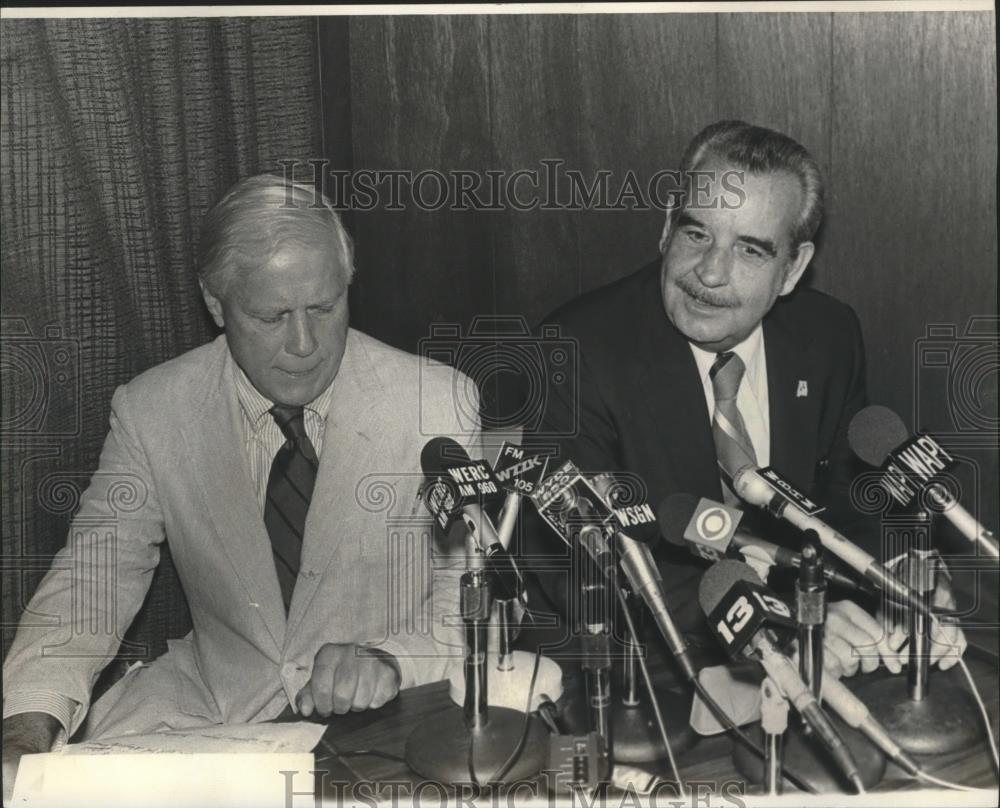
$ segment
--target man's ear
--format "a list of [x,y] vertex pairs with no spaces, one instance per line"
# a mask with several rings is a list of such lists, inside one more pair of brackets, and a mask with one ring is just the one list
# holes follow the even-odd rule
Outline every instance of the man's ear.
[[815,245],[811,242],[803,242],[799,247],[797,253],[787,271],[779,296],[783,296],[792,292],[801,278],[811,259],[815,251]]
[[671,212],[668,209],[658,245],[661,255],[665,254],[669,243],[672,221]]
[[224,320],[223,307],[220,299],[215,296],[208,288],[204,281],[199,278],[199,283],[205,303],[214,321],[219,328],[224,328]]

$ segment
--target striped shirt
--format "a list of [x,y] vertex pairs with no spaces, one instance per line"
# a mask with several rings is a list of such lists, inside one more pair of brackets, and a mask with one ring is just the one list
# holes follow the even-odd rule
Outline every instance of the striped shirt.
[[[273,459],[286,440],[280,428],[269,411],[273,403],[256,390],[242,370],[236,365],[234,374],[238,399],[241,407],[244,445],[248,460],[251,477],[254,483],[261,514],[264,513],[268,479]],[[306,431],[318,457],[321,457],[326,420],[333,392],[333,382],[318,397],[304,406],[304,420]]]

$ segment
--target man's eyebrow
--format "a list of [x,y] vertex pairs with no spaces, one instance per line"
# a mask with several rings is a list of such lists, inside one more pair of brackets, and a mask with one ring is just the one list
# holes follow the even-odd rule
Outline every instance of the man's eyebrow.
[[246,309],[247,313],[254,316],[277,316],[283,314],[290,310],[281,307],[280,305],[270,307],[264,306],[248,306]]
[[743,242],[757,247],[773,258],[777,255],[777,248],[773,241],[766,239],[762,239],[747,235],[743,235],[738,238]]
[[677,227],[688,226],[694,226],[707,229],[703,223],[686,211],[679,213],[676,225]]

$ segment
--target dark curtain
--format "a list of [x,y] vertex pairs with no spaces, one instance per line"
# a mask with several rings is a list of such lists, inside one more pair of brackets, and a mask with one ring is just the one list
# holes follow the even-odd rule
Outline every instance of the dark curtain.
[[[109,402],[114,388],[139,372],[208,340],[213,334],[197,290],[194,261],[199,224],[206,209],[239,177],[276,167],[280,160],[307,160],[320,154],[315,20],[299,18],[238,19],[4,21],[2,28],[2,113],[0,120],[0,195],[2,199],[2,477],[3,651],[5,655],[23,609],[55,551],[64,544],[70,516],[96,464],[108,425]],[[127,636],[122,657],[151,657],[163,652],[165,638],[184,634],[191,621],[167,554],[159,568],[147,604]]]

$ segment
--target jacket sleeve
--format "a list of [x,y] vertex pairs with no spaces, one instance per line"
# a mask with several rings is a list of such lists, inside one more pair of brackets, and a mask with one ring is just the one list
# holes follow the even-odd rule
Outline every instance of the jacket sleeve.
[[127,387],[120,387],[113,396],[109,430],[97,469],[82,495],[64,548],[58,552],[24,612],[3,670],[4,690],[12,706],[45,700],[72,705],[72,717],[66,731],[71,736],[83,721],[90,706],[92,688],[100,672],[114,658],[126,630],[144,600],[160,555],[159,546],[164,538],[163,521],[146,455],[136,433],[136,422],[130,409]]
[[[455,666],[461,666],[463,650],[463,636],[460,620],[460,579],[467,567],[463,540],[464,526],[460,519],[446,537],[435,529],[425,546],[426,552],[413,552],[398,560],[400,564],[398,579],[419,583],[420,591],[413,613],[402,616],[417,630],[393,635],[377,644],[378,648],[393,655],[400,670],[402,689],[447,678]],[[478,412],[478,391],[473,383],[450,369],[442,367],[439,372],[440,394],[435,399],[437,413],[422,413],[421,440],[427,440],[436,435],[451,437],[464,448],[472,459],[484,457],[481,424],[478,416],[473,419],[467,414]],[[452,396],[458,388],[468,397],[463,408],[456,407]],[[415,501],[414,506],[425,517],[423,502]],[[433,377],[428,376],[421,381],[429,384]]]

